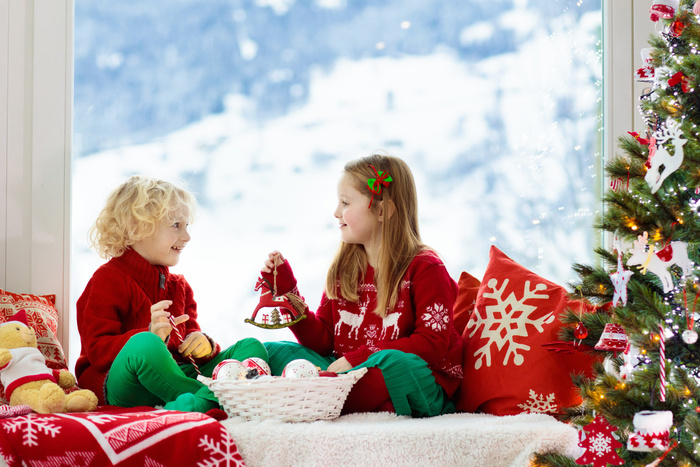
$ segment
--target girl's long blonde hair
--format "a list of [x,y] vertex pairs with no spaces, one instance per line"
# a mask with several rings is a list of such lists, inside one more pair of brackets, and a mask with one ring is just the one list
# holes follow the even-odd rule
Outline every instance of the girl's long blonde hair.
[[119,257],[135,242],[153,235],[160,224],[170,225],[184,218],[191,224],[194,220],[196,200],[189,192],[169,182],[144,176],[133,176],[110,193],[106,204],[88,234],[89,242],[102,258]]
[[[372,194],[368,188],[368,179],[378,178],[371,166],[380,172],[387,172],[393,181],[388,186],[382,188],[381,195],[374,194],[371,209],[376,211],[383,207],[385,216],[381,225],[381,238],[374,278],[375,285],[377,289],[377,303],[374,313],[384,318],[396,304],[402,279],[410,263],[417,254],[427,248],[422,242],[419,234],[416,191],[413,176],[409,167],[403,160],[392,156],[375,154],[370,156],[352,161],[345,166],[344,173],[352,177],[354,187],[362,193],[366,193],[368,205]],[[341,298],[353,302],[359,301],[358,283],[360,279],[366,274],[367,256],[363,245],[342,242],[329,269],[326,280],[326,295],[333,300]],[[393,203],[393,212],[389,206]]]

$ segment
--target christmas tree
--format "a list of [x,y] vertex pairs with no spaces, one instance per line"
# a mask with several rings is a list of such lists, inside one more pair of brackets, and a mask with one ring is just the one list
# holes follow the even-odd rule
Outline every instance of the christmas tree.
[[[599,248],[600,266],[573,265],[580,278],[572,286],[576,296],[596,305],[596,312],[584,313],[570,309],[562,319],[569,325],[564,337],[578,351],[594,352],[600,357],[593,379],[573,375],[574,383],[579,387],[583,400],[581,405],[567,409],[565,419],[580,428],[581,446],[585,453],[576,460],[554,455],[540,455],[533,464],[557,466],[588,464],[594,459],[619,459],[626,465],[700,465],[698,449],[700,442],[700,345],[694,321],[700,316],[700,260],[700,27],[697,14],[700,10],[692,0],[655,1],[649,16],[651,21],[659,21],[644,53],[645,61],[635,74],[638,81],[649,81],[649,86],[640,97],[640,111],[647,128],[619,137],[619,150],[605,166],[612,182],[603,199],[605,208],[596,225],[610,239],[608,248]],[[617,428],[614,437],[591,438],[591,429],[602,420]]]

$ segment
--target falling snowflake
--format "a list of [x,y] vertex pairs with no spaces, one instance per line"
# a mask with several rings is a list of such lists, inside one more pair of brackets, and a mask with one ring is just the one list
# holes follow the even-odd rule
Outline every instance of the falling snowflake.
[[555,399],[555,394],[551,392],[548,396],[538,395],[532,388],[529,392],[530,398],[523,404],[518,404],[518,407],[522,408],[524,413],[556,413],[558,406],[554,403]]
[[507,350],[503,362],[504,367],[508,364],[511,355],[513,355],[513,363],[518,366],[523,364],[524,356],[518,352],[530,350],[530,346],[516,342],[516,338],[528,336],[528,325],[532,326],[540,333],[544,332],[543,325],[551,323],[555,318],[552,311],[536,319],[532,319],[531,315],[537,310],[536,306],[528,305],[524,302],[533,299],[548,299],[549,295],[537,292],[547,289],[545,284],[538,284],[531,290],[529,281],[525,281],[522,298],[518,300],[513,292],[504,299],[503,294],[507,287],[509,280],[504,278],[501,288],[497,288],[498,280],[493,278],[488,281],[488,286],[493,292],[484,292],[482,297],[495,299],[495,304],[485,306],[485,317],[477,307],[474,314],[476,319],[469,321],[468,328],[472,328],[469,338],[473,337],[483,324],[483,329],[480,338],[488,341],[474,353],[475,358],[474,369],[480,369],[485,360],[486,366],[491,367],[491,345],[495,345],[498,351],[507,345]]
[[5,431],[14,433],[21,429],[23,433],[23,445],[28,446],[37,446],[40,433],[54,437],[61,432],[59,427],[51,423],[51,422],[59,419],[56,417],[45,417],[39,418],[34,415],[19,417],[2,425]]
[[446,329],[449,321],[449,315],[447,309],[441,304],[436,303],[431,307],[427,307],[427,313],[423,313],[422,319],[426,322],[427,326],[431,328],[435,331],[442,331]]
[[196,464],[201,467],[228,466],[243,467],[245,464],[233,440],[228,433],[225,428],[221,427],[222,437],[222,442],[217,442],[206,434],[200,439],[199,446],[210,455],[210,458]]

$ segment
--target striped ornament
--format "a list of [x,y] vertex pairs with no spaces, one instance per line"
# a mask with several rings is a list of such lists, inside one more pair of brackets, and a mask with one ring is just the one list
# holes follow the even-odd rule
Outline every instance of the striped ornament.
[[659,323],[659,333],[660,337],[659,344],[659,348],[660,356],[659,354],[660,376],[660,391],[659,396],[661,402],[665,402],[666,398],[666,368],[665,345],[665,333],[663,323]]
[[[184,340],[181,333],[180,332],[177,327],[172,316],[170,316],[169,319],[172,328],[175,333],[181,342],[185,341]],[[201,376],[201,372],[192,355],[190,354],[188,357],[196,371]]]

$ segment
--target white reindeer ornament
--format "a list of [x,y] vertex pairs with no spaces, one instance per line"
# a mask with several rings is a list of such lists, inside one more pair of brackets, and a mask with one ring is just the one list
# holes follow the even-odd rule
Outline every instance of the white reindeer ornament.
[[687,244],[680,241],[675,241],[671,242],[665,247],[658,252],[654,252],[653,244],[647,252],[648,233],[644,231],[644,234],[638,236],[638,240],[633,242],[634,245],[631,251],[631,256],[627,261],[627,266],[640,266],[644,272],[648,269],[659,277],[662,283],[664,293],[669,293],[674,287],[671,274],[668,269],[675,264],[680,267],[684,275],[690,274],[694,266],[693,262],[689,259],[687,249]]
[[[656,193],[663,183],[665,179],[680,167],[684,158],[684,151],[683,147],[687,140],[682,137],[682,131],[679,123],[671,118],[668,118],[665,125],[658,129],[654,134],[657,145],[653,158],[651,160],[651,166],[648,170],[645,176],[645,180],[650,187],[652,194]],[[670,140],[674,148],[674,154],[672,155],[667,151],[663,144]]]

